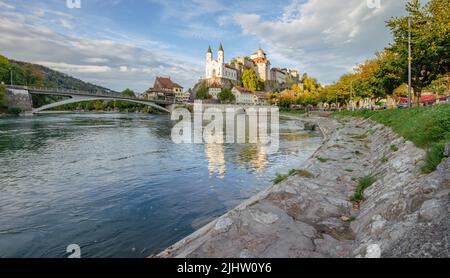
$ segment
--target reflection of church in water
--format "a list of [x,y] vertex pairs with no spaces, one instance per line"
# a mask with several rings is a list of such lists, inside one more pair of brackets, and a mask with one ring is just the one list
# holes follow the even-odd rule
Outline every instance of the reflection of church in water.
[[[268,163],[267,158],[267,154],[265,146],[258,144],[259,145],[251,144],[245,145],[240,145],[239,152],[234,160],[236,164],[244,165],[248,165],[251,169],[257,172],[261,172],[265,170]],[[208,161],[208,168],[210,175],[217,175],[219,178],[224,179],[226,175],[226,162],[224,144],[205,144],[205,149],[206,157]]]
[[222,144],[205,144],[205,147],[206,157],[208,161],[208,167],[210,175],[212,175],[217,174],[219,178],[223,179],[224,177],[225,179],[226,169],[226,163],[224,149],[224,145]]

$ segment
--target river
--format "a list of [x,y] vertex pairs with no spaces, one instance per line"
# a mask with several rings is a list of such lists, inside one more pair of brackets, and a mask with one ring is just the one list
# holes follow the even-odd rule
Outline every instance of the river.
[[274,154],[267,154],[260,145],[176,145],[169,139],[174,122],[164,115],[122,114],[45,114],[40,116],[0,118],[0,257],[67,257],[66,249],[68,245],[75,244],[80,245],[82,257],[123,257],[140,258],[156,254],[270,185],[276,173],[286,173],[292,168],[298,168],[317,149],[321,142],[320,134],[304,131],[300,122],[288,118],[280,120],[280,151]]

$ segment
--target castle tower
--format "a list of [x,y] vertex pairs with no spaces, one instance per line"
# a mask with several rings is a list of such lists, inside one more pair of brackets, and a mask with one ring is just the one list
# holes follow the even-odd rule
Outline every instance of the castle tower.
[[218,52],[218,63],[220,64],[224,64],[225,60],[223,47],[221,42]]

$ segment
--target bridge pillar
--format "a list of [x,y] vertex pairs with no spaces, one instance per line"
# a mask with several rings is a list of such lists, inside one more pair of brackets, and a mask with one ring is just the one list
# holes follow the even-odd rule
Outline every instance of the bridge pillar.
[[8,108],[9,110],[16,111],[21,114],[31,114],[33,109],[32,98],[28,91],[23,89],[12,89],[8,88],[7,90]]

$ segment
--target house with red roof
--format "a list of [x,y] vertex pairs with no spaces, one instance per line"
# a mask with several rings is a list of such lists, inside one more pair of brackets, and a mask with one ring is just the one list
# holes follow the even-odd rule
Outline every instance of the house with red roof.
[[184,99],[185,97],[182,86],[172,81],[170,77],[156,77],[153,87],[148,89],[144,94],[144,98],[149,99],[163,99],[169,101],[175,102],[177,100]]

